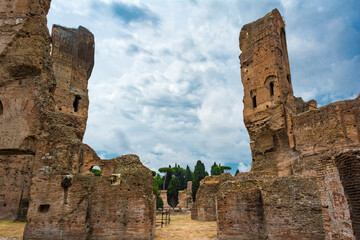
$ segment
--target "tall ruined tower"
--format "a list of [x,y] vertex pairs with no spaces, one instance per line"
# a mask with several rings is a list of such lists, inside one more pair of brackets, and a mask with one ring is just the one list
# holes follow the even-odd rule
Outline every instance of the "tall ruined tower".
[[360,239],[360,207],[359,203],[360,183],[360,106],[360,94],[356,99],[337,102],[318,108],[315,99],[307,102],[293,96],[284,25],[279,10],[275,9],[264,17],[243,27],[241,31],[239,40],[242,53],[240,57],[242,82],[244,86],[244,122],[251,138],[252,168],[250,172],[237,174],[234,181],[228,181],[220,185],[216,198],[218,239],[225,239],[261,239],[277,240],[282,239],[305,240],[316,239],[344,239],[351,240]]
[[250,136],[253,161],[252,170],[272,170],[276,171],[276,162],[264,161],[265,158],[270,158],[275,160],[274,155],[278,154],[281,148],[293,145],[292,133],[288,115],[296,112],[295,99],[293,94],[285,31],[285,25],[281,16],[278,10],[274,10],[261,19],[246,25],[242,28],[239,39],[241,52],[240,58],[241,68],[241,77],[244,88],[244,107],[243,114],[245,124]]

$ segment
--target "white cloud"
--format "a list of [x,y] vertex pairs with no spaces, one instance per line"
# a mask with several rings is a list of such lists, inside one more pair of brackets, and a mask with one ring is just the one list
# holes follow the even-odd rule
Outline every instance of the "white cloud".
[[[131,152],[138,154],[146,165],[153,169],[177,163],[184,167],[188,164],[192,168],[198,159],[202,160],[208,168],[215,162],[239,164],[239,170],[249,169],[251,160],[248,134],[244,126],[242,116],[242,104],[243,90],[240,78],[238,37],[242,26],[246,23],[261,17],[276,7],[283,13],[287,26],[287,37],[294,89],[297,96],[301,96],[306,100],[313,97],[323,104],[329,101],[355,95],[360,89],[358,69],[359,63],[359,48],[344,53],[344,36],[350,39],[347,44],[354,47],[360,35],[351,26],[351,13],[348,8],[339,10],[349,12],[347,21],[332,11],[340,6],[342,1],[265,1],[260,4],[250,0],[225,2],[221,1],[177,1],[83,0],[79,1],[61,0],[54,0],[49,15],[49,24],[55,23],[70,27],[85,26],[95,34],[96,48],[95,65],[89,85],[90,106],[88,124],[84,141],[104,156],[107,154],[120,155]],[[147,21],[130,21],[126,23],[123,16],[118,18],[110,7],[116,3],[135,6],[139,13],[144,12],[153,20],[153,25]]]
[[251,165],[245,164],[242,162],[240,162],[238,166],[239,171],[242,172],[249,172],[251,168]]

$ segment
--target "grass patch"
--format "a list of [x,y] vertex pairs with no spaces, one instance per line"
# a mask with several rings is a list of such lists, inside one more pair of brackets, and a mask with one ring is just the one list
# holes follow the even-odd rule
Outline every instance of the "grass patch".
[[210,240],[217,239],[217,230],[216,221],[200,221],[192,220],[190,215],[175,215],[171,216],[171,220],[170,224],[162,228],[158,227],[156,229],[156,235],[155,240],[166,240],[170,239],[174,240],[193,239],[208,239]]
[[11,220],[0,220],[0,239],[3,238],[17,238],[22,239],[24,230],[26,223],[24,222],[14,222]]

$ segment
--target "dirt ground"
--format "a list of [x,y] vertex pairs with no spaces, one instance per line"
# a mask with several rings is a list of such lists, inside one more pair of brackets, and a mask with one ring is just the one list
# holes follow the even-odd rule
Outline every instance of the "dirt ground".
[[0,240],[11,239],[11,240],[22,239],[23,233],[26,223],[22,222],[14,222],[10,220],[0,220]]
[[[169,225],[161,227],[156,227],[156,235],[155,240],[169,240],[167,239],[176,240],[190,239],[199,240],[214,240],[217,238],[216,225],[216,221],[199,221],[191,220],[190,215],[178,215],[174,216],[171,216],[171,221]],[[22,239],[24,228],[26,223],[18,222],[14,222],[7,220],[0,220],[0,240],[10,240]]]
[[171,220],[170,225],[164,226],[163,228],[159,227],[156,228],[156,235],[155,240],[166,240],[170,239],[181,240],[185,239],[204,240],[213,240],[217,239],[216,221],[198,221],[192,220],[190,215],[179,215],[177,216],[171,216]]

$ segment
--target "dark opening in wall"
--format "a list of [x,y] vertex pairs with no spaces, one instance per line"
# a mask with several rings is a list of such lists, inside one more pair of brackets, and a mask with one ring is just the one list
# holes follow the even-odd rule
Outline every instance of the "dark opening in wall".
[[273,97],[274,95],[274,83],[272,82],[270,82],[270,96]]
[[257,96],[252,96],[252,101],[254,110],[257,106],[256,97]]
[[79,104],[80,99],[81,101],[81,97],[77,95],[76,95],[73,103],[74,111],[75,112],[79,111],[78,110]]
[[96,176],[101,176],[101,168],[98,166],[92,166],[90,169],[91,172]]
[[0,115],[4,114],[3,113],[3,105],[0,99]]
[[339,171],[341,182],[343,186],[346,198],[349,205],[349,209],[352,223],[352,227],[357,240],[360,239],[360,206],[359,202],[360,182],[360,175],[358,174],[360,169],[360,151],[355,151],[353,152],[349,152],[341,154],[335,158],[335,162],[337,167]]
[[287,50],[286,36],[284,28],[281,28],[280,33],[281,43],[282,51],[282,55],[286,61],[287,59],[288,61]]
[[289,74],[287,74],[287,79],[290,84],[291,82],[291,75]]
[[38,210],[40,211],[38,212],[44,213],[48,212],[50,208],[50,205],[48,204],[42,204],[40,205]]

